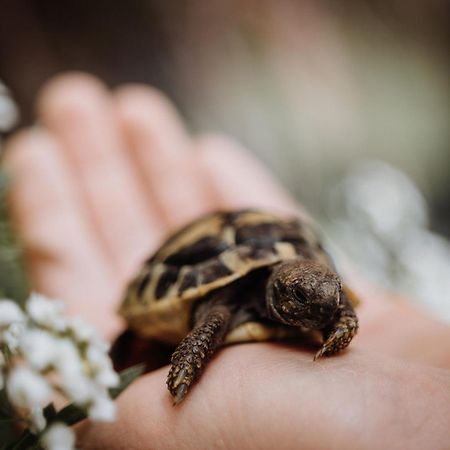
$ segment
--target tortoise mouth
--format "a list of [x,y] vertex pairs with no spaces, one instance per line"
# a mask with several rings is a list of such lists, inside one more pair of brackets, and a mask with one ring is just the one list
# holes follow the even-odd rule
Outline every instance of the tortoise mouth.
[[335,313],[335,309],[326,314],[316,315],[307,314],[301,315],[295,315],[283,316],[277,312],[277,320],[287,325],[296,326],[313,329],[318,329],[326,327],[333,319]]
[[312,329],[320,329],[325,327],[332,321],[335,314],[335,309],[328,314],[321,315],[317,315],[313,317],[305,317],[298,319],[296,325]]

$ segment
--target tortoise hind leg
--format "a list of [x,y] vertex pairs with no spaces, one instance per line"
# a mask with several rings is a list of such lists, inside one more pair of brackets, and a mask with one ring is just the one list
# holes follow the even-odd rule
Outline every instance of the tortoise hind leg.
[[173,354],[171,360],[171,367],[168,375],[167,382],[168,388],[173,397],[174,405],[182,401],[186,395],[188,390],[191,385],[202,373],[209,359],[219,346],[223,344],[226,335],[229,328],[232,316],[230,308],[222,304],[209,304],[201,311],[197,311],[194,327],[190,333],[183,339]]
[[315,355],[314,360],[321,358],[323,356],[329,356],[334,354],[347,347],[355,335],[358,329],[358,320],[351,301],[347,296],[345,292],[342,292],[342,302],[335,321],[325,329],[323,331],[324,343],[319,351]]

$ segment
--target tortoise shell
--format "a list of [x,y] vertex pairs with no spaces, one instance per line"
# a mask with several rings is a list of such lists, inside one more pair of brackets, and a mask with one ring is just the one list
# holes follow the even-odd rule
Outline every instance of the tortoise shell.
[[[304,220],[290,218],[286,219],[267,212],[254,210],[240,210],[231,212],[215,212],[192,222],[170,237],[143,266],[139,274],[130,284],[119,312],[128,322],[129,327],[141,335],[174,344],[180,342],[190,329],[190,314],[193,303],[203,298],[210,292],[233,282],[260,268],[271,266],[281,261],[296,258],[311,259],[332,266],[332,262],[323,249],[313,227]],[[275,337],[282,337],[285,333],[293,331],[276,324],[271,327],[266,324],[262,325],[256,321],[232,331],[225,342],[267,339]]]

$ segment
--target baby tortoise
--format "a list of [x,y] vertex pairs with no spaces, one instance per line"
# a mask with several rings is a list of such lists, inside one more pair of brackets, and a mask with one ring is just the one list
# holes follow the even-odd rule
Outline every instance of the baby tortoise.
[[120,311],[131,329],[143,336],[178,346],[172,356],[167,384],[176,405],[185,397],[193,381],[199,377],[212,354],[223,344],[284,338],[299,335],[307,329],[319,330],[323,337],[323,344],[314,359],[333,354],[348,346],[358,329],[358,321],[353,306],[358,302],[350,290],[343,286],[328,255],[323,249],[313,228],[303,220],[283,218],[267,212],[252,210],[240,210],[228,212],[216,212],[194,221],[169,238],[145,264],[139,274],[130,284]]

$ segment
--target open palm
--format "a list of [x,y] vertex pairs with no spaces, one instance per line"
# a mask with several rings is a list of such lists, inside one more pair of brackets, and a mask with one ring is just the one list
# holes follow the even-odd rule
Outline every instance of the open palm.
[[[125,86],[111,93],[97,80],[83,73],[59,76],[48,84],[38,100],[38,126],[18,132],[9,142],[4,163],[12,175],[11,205],[14,219],[25,247],[29,273],[36,289],[66,301],[69,311],[91,321],[107,339],[113,340],[124,327],[115,312],[127,281],[168,232],[203,213],[215,209],[235,207],[262,207],[288,214],[302,214],[296,204],[254,159],[231,140],[215,136],[190,137],[173,107],[161,93],[145,86]],[[291,344],[271,343],[246,344],[223,349],[211,363],[201,380],[181,406],[174,409],[164,385],[167,367],[144,376],[120,397],[118,425],[85,423],[79,430],[80,447],[87,448],[131,449],[162,448],[378,448],[384,445],[422,449],[426,442],[440,448],[450,441],[450,411],[450,329],[358,280],[353,285],[364,301],[360,309],[361,331],[346,353],[313,363],[311,351]]]

